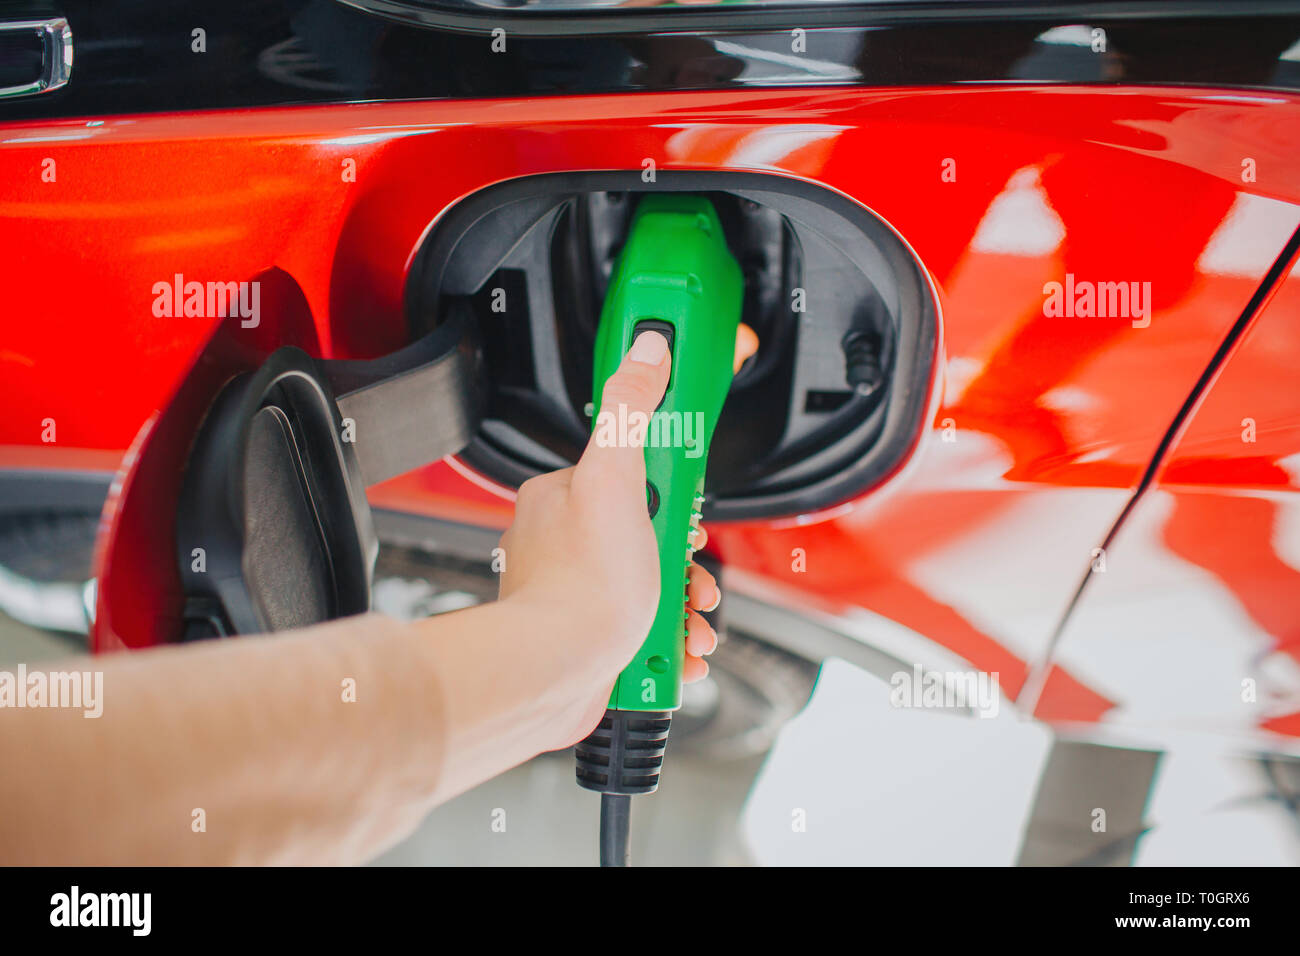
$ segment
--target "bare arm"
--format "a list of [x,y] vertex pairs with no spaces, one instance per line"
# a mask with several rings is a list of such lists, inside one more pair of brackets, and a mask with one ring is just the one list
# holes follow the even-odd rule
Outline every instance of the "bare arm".
[[[499,602],[410,624],[371,614],[284,634],[216,641],[62,662],[49,669],[103,671],[103,716],[87,719],[79,709],[0,708],[0,864],[356,863],[369,859],[407,834],[433,806],[541,752],[570,745],[595,727],[618,670],[633,656],[653,618],[658,596],[656,547],[644,504],[644,462],[640,448],[591,448],[577,467],[535,479],[521,489],[514,523],[503,540],[507,563]],[[604,397],[650,411],[658,403],[669,374],[665,353],[649,363],[625,363]],[[692,616],[687,676],[702,676],[715,639],[702,618]],[[692,606],[706,608],[716,601],[716,584],[696,567],[690,592]]]
[[[293,633],[61,662],[58,670],[102,670],[102,716],[87,719],[80,709],[30,708],[0,710],[0,863],[352,863],[368,859],[408,833],[433,805],[579,732],[572,701],[583,698],[581,679],[561,681],[554,706],[538,705],[536,694],[512,693],[504,676],[526,667],[537,677],[551,677],[526,659],[539,642],[526,640],[525,628],[541,622],[505,601],[426,621],[406,624],[371,614]],[[587,684],[612,681],[620,665],[609,658],[583,675]]]

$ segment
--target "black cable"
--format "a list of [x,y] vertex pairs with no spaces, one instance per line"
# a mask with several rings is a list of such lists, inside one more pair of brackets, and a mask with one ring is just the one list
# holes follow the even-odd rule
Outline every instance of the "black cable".
[[601,793],[599,856],[601,866],[628,866],[631,796],[654,792],[657,788],[671,722],[671,711],[640,712],[609,709],[596,729],[575,747],[577,781],[583,788]]
[[629,865],[629,846],[631,795],[626,794],[604,793],[601,797],[599,862],[602,867],[625,867]]

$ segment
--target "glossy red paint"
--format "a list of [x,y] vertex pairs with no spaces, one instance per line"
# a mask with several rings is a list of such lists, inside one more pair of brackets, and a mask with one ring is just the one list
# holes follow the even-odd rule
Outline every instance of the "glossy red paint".
[[[185,464],[192,444],[214,395],[236,374],[255,370],[266,356],[282,345],[293,345],[310,353],[319,351],[315,327],[300,288],[283,271],[269,270],[254,277],[260,284],[260,302],[268,312],[257,328],[245,329],[238,314],[220,323],[184,375],[174,395],[143,425],[123,460],[105,506],[96,550],[97,600],[91,647],[97,652],[177,642],[176,622],[181,620],[185,600],[177,561],[194,559],[192,547],[177,548],[175,521]],[[226,502],[213,502],[212,507],[227,507]]]
[[1107,716],[1109,725],[1155,741],[1172,729],[1191,725],[1239,734],[1263,727],[1269,748],[1300,752],[1300,545],[1300,408],[1295,382],[1300,362],[1300,262],[1298,258],[1263,309],[1256,315],[1158,471],[1156,482],[1140,499],[1108,550],[1106,574],[1092,576],[1061,640],[1057,659],[1126,705]]
[[[121,450],[166,402],[213,331],[214,320],[155,318],[152,287],[173,278],[240,280],[275,266],[301,286],[322,356],[375,356],[404,343],[403,284],[412,255],[432,221],[458,198],[505,178],[573,169],[681,168],[760,171],[818,181],[872,208],[909,243],[934,280],[944,327],[935,415],[908,468],[880,489],[825,513],[711,528],[712,545],[729,563],[846,609],[868,609],[911,629],[979,668],[999,673],[1004,690],[1016,697],[1035,664],[1051,667],[1035,711],[1046,719],[1090,721],[1141,701],[1144,688],[1091,680],[1087,661],[1050,666],[1050,642],[1097,547],[1131,497],[1178,409],[1300,219],[1300,97],[1187,90],[975,87],[899,91],[846,90],[635,95],[479,102],[411,102],[7,125],[0,127],[0,256],[12,290],[0,360],[9,410],[0,423],[0,446],[19,447],[27,466],[41,448],[41,421],[56,418],[59,449]],[[373,488],[373,503],[501,527],[511,505],[445,464]],[[1046,315],[1045,283],[1150,283],[1149,312],[1106,318]],[[56,161],[57,180],[41,180],[46,158]],[[1259,174],[1243,182],[1246,157]]]

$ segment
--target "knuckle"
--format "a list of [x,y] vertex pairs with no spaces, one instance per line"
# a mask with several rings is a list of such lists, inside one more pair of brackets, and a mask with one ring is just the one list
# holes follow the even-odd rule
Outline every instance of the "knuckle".
[[545,490],[544,476],[539,475],[528,479],[518,487],[516,500],[517,504],[536,500],[544,494]]

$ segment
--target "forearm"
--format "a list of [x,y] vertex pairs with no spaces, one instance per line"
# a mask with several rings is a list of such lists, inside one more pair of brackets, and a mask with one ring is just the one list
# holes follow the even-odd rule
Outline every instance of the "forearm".
[[411,624],[369,614],[299,631],[58,662],[42,669],[103,671],[102,716],[87,719],[79,709],[0,708],[0,863],[353,863],[371,858],[410,832],[430,808],[547,749],[560,747],[585,734],[603,708],[589,688],[610,685],[623,662],[616,646],[577,656],[569,651],[576,622],[568,605],[504,600]]
[[436,671],[442,676],[443,712],[449,731],[444,739],[444,754],[435,802],[441,802],[545,751],[570,746],[593,729],[603,713],[612,685],[631,653],[609,637],[614,628],[584,607],[588,596],[570,591],[557,600],[509,598],[466,611],[418,622],[415,627],[430,636]]
[[372,615],[282,635],[219,641],[51,664],[49,670],[102,670],[103,716],[87,719],[79,709],[0,709],[0,863],[302,863],[362,861],[411,830],[435,799],[448,732],[435,649],[413,626]]

